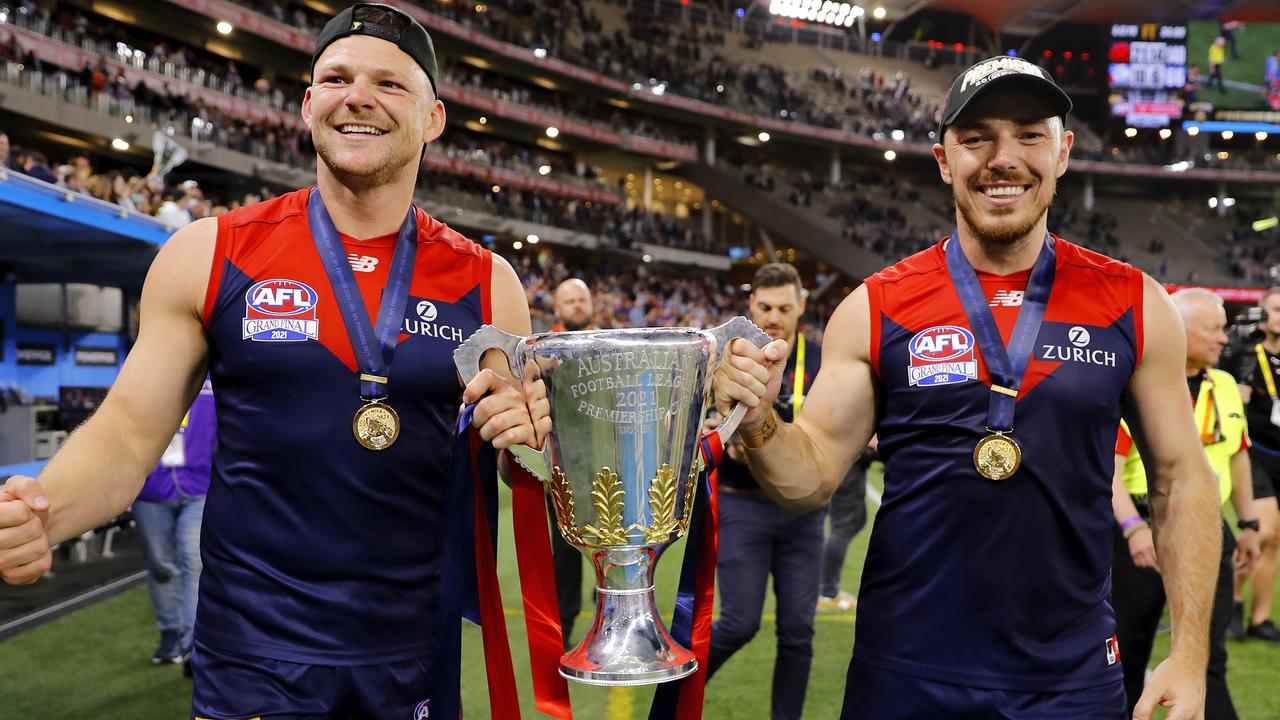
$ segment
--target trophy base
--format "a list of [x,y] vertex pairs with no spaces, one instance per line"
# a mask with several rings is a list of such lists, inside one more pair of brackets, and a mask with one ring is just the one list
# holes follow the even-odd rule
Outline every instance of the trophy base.
[[676,643],[667,630],[656,608],[652,586],[642,589],[618,590],[597,588],[597,606],[591,629],[578,647],[562,656],[559,671],[563,677],[586,684],[605,686],[634,686],[656,684],[680,679],[697,671],[698,663],[692,652]]

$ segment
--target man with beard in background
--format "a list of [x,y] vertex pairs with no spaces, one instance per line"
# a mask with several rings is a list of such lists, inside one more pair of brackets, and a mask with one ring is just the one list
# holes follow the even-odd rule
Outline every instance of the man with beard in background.
[[[768,582],[772,574],[776,599],[777,651],[772,680],[771,720],[788,720],[801,718],[813,655],[812,642],[819,589],[819,558],[823,549],[825,510],[819,507],[797,515],[786,511],[765,494],[744,462],[740,442],[731,442],[719,467],[719,534],[717,569],[721,617],[712,626],[708,665],[709,678],[760,629]],[[792,350],[786,361],[782,389],[775,402],[778,412],[788,421],[800,412],[820,365],[821,347],[805,338],[797,328],[805,310],[807,293],[796,269],[788,263],[771,263],[757,270],[748,302],[750,319],[776,341],[784,342]]]
[[[582,597],[582,570],[584,558],[579,550],[568,543],[556,529],[556,514],[551,498],[547,496],[547,508],[552,528],[552,553],[563,638],[566,649],[570,648],[570,638],[575,619],[581,613]],[[593,322],[593,302],[590,290],[585,281],[576,277],[563,280],[554,291],[554,311],[556,323],[550,332],[578,331],[598,328]]]

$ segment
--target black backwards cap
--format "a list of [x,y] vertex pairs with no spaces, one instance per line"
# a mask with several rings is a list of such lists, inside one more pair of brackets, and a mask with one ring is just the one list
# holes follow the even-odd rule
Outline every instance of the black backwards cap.
[[955,79],[947,95],[942,114],[941,127],[942,132],[952,124],[970,102],[976,97],[996,86],[1004,88],[1019,88],[1024,92],[1037,94],[1049,101],[1055,109],[1055,114],[1064,118],[1072,110],[1072,100],[1054,81],[1046,70],[1024,59],[1006,56],[997,56],[979,62],[973,65]]
[[[311,65],[312,75],[323,51],[336,40],[353,35],[365,35],[385,40],[394,44],[418,63],[428,76],[433,92],[439,93],[436,82],[438,68],[433,42],[424,27],[406,13],[391,6],[379,3],[357,3],[333,17],[324,27],[317,39]],[[361,11],[370,9],[392,13],[402,20],[398,27],[370,22],[356,17],[368,17],[367,13]]]

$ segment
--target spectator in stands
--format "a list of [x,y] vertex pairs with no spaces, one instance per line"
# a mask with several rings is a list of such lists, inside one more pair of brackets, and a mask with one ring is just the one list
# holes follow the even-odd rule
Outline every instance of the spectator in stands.
[[206,495],[210,484],[216,432],[214,401],[210,383],[207,379],[132,506],[133,515],[140,531],[147,568],[148,586],[160,635],[160,643],[152,659],[154,664],[183,663],[190,657],[201,567],[200,531]]
[[[843,717],[887,720],[925,716],[1124,718],[1125,696],[1105,594],[1112,555],[1108,529],[1115,427],[1124,411],[1153,467],[1152,490],[1173,623],[1172,654],[1154,671],[1132,717],[1147,720],[1158,703],[1175,718],[1198,718],[1203,709],[1210,601],[1217,572],[1221,522],[1212,472],[1197,447],[1196,431],[1183,385],[1178,317],[1159,285],[1135,269],[1047,234],[1047,216],[1075,139],[1063,126],[1072,102],[1043,69],[1017,58],[995,57],[978,62],[955,78],[946,101],[934,159],[956,202],[955,231],[934,246],[872,276],[844,300],[828,323],[822,367],[798,419],[784,423],[773,409],[789,354],[785,343],[732,343],[714,381],[717,409],[725,413],[734,401],[750,404],[739,431],[753,475],[773,499],[797,513],[824,505],[874,432],[886,464],[884,500],[870,543],[860,591],[854,653],[847,679]],[[1142,313],[1140,334],[1129,320]]]
[[[487,364],[464,390],[457,383],[451,351],[486,321],[517,335],[529,335],[529,317],[519,281],[509,265],[411,204],[421,151],[443,131],[446,110],[437,97],[435,50],[425,29],[404,12],[383,5],[359,3],[336,15],[317,39],[303,113],[319,154],[317,184],[221,219],[196,222],[175,233],[159,251],[144,288],[139,336],[103,406],[69,438],[38,479],[14,475],[0,493],[0,573],[8,582],[33,582],[50,566],[49,547],[117,514],[132,501],[209,369],[221,406],[237,410],[220,418],[216,471],[206,503],[199,605],[192,655],[194,716],[418,717],[460,715],[457,655],[448,652],[462,608],[452,602],[466,589],[445,585],[446,552],[464,549],[442,530],[458,512],[446,502],[450,447],[460,403],[474,403],[472,427],[498,451],[518,442],[538,447],[551,426],[544,388],[532,382],[529,397],[499,363]],[[397,329],[424,323],[426,305],[438,312],[436,329],[397,343]],[[356,251],[379,258],[369,272],[352,272],[347,254]],[[516,710],[494,708],[500,718]]]
[[[1207,673],[1205,715],[1206,720],[1235,720],[1237,716],[1228,688],[1226,636],[1232,609],[1232,592],[1235,573],[1248,574],[1260,555],[1259,524],[1254,512],[1248,447],[1249,442],[1242,399],[1234,378],[1228,372],[1214,368],[1226,343],[1226,317],[1221,297],[1200,287],[1177,291],[1172,297],[1182,319],[1186,336],[1186,375],[1199,424],[1203,451],[1214,472],[1222,503],[1232,502],[1243,530],[1238,544],[1224,521],[1220,521],[1223,536],[1210,629],[1210,653]],[[1116,444],[1112,494],[1115,561],[1112,570],[1111,603],[1116,613],[1116,629],[1130,715],[1141,696],[1157,627],[1164,612],[1166,599],[1160,564],[1168,556],[1153,543],[1147,467],[1126,425],[1121,423]]]
[[[822,552],[825,510],[820,508],[798,515],[790,514],[767,497],[747,465],[738,442],[734,442],[719,467],[720,538],[717,568],[721,617],[712,625],[707,674],[711,676],[759,630],[770,575],[776,597],[777,653],[772,675],[771,717],[775,720],[800,719],[802,714],[812,660],[812,642],[819,581],[817,558]],[[782,379],[782,389],[773,405],[788,422],[801,411],[821,362],[821,348],[796,331],[805,309],[807,296],[795,267],[787,263],[770,263],[756,272],[748,301],[750,318],[773,338],[791,347]]]
[[10,161],[10,143],[9,138],[3,130],[0,130],[0,169],[8,169]]
[[46,156],[40,151],[23,149],[17,156],[17,165],[19,170],[31,177],[54,185],[58,184],[58,178],[48,164]]

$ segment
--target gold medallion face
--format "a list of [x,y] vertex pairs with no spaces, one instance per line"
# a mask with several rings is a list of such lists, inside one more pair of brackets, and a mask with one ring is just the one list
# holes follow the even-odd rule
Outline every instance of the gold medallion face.
[[1009,478],[1017,471],[1021,463],[1021,450],[1016,441],[1008,435],[996,433],[982,438],[975,447],[973,457],[975,467],[982,476],[994,482]]
[[355,413],[352,426],[354,436],[360,445],[370,450],[379,451],[390,447],[400,435],[400,420],[395,411],[389,406],[380,402],[372,402],[364,405]]

